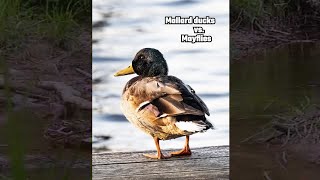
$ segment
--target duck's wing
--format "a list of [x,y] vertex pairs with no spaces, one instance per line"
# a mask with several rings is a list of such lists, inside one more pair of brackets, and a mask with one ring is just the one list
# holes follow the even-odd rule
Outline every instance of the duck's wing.
[[169,82],[174,83],[181,93],[185,103],[190,105],[195,108],[198,109],[202,110],[203,112],[209,116],[210,116],[209,110],[205,103],[203,102],[199,96],[197,96],[196,92],[192,89],[190,85],[185,84],[179,79],[173,76],[168,76]]
[[194,91],[190,86],[186,85],[179,79],[173,76],[165,76],[161,77],[146,78],[142,81],[138,81],[134,86],[128,89],[130,95],[134,95],[131,97],[137,97],[130,100],[136,101],[131,103],[134,104],[137,113],[138,112],[148,109],[153,111],[156,117],[176,116],[181,115],[187,115],[204,116],[205,114],[210,115],[207,107],[203,101],[196,95]]

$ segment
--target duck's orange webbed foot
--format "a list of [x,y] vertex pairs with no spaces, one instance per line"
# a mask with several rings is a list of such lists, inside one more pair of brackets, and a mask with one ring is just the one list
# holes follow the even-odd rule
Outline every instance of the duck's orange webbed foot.
[[185,147],[185,148],[179,151],[169,153],[172,155],[170,156],[188,156],[192,154],[190,149]]
[[170,156],[187,156],[191,155],[191,151],[189,147],[189,136],[186,136],[186,140],[185,145],[183,149],[179,151],[169,153],[172,155]]
[[161,153],[162,154],[143,154],[144,156],[152,159],[166,159],[172,157],[170,156],[166,156]]
[[169,158],[172,156],[170,155],[171,156],[166,156],[162,154],[159,143],[159,138],[155,137],[153,137],[157,150],[157,154],[143,154],[144,156],[149,158],[156,159],[164,159]]

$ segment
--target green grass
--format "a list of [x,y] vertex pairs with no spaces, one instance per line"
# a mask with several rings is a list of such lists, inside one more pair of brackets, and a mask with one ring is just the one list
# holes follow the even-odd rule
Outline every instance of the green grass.
[[44,18],[44,23],[41,24],[39,28],[39,32],[52,41],[56,44],[60,45],[67,41],[71,41],[75,34],[76,34],[74,29],[78,26],[77,22],[75,20],[75,16],[76,18],[77,11],[72,9],[72,5],[70,4],[69,3],[65,9],[61,7],[57,6],[53,7],[51,11],[47,11]]
[[23,45],[25,40],[29,38],[45,38],[59,46],[74,40],[78,34],[80,26],[82,22],[90,22],[91,20],[91,9],[91,0],[70,0],[68,1],[60,0],[2,0],[0,2],[0,46],[6,50],[14,50],[18,49]]
[[44,23],[42,23],[39,29],[42,34],[46,37],[53,41],[60,46],[64,46],[66,42],[71,42],[76,39],[74,38],[77,34],[79,28],[79,24],[78,22],[82,20],[91,16],[91,1],[85,0],[79,1],[75,0],[65,1],[57,0],[50,3],[49,2],[45,3],[46,7],[44,19]]

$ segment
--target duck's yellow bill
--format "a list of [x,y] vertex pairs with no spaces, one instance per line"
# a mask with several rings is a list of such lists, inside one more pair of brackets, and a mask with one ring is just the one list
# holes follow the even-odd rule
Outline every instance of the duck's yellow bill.
[[130,66],[115,73],[114,76],[122,76],[131,74],[135,73],[133,68],[131,64]]

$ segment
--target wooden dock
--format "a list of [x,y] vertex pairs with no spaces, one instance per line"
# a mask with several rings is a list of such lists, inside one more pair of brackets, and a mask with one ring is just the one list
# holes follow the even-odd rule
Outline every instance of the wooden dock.
[[[149,159],[143,156],[144,153],[155,153],[155,151],[135,152],[100,153],[93,154],[92,158],[92,178],[97,180],[100,179],[185,179],[229,179],[229,146],[219,146],[215,147],[196,148],[192,149],[192,155],[187,157],[176,157],[160,160]],[[163,150],[165,155],[174,150]]]

